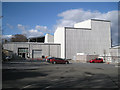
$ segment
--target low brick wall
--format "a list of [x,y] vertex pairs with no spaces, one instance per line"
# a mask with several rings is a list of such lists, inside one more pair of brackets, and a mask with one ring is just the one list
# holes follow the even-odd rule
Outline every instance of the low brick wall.
[[92,59],[98,58],[98,55],[77,55],[76,58],[76,62],[81,62],[85,63]]

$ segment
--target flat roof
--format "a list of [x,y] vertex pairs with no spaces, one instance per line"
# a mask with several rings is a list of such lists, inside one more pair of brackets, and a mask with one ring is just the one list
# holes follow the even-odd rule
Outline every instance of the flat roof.
[[79,28],[69,27],[65,27],[65,29],[81,29],[88,30],[92,30],[89,28]]
[[[81,29],[88,30],[92,30],[89,28],[79,28],[69,27],[65,27],[66,30],[66,28],[69,29]],[[88,19],[88,20],[99,21],[110,22],[109,20],[105,20],[97,19]],[[80,21],[82,22],[78,22],[80,23],[84,22],[84,21]],[[85,22],[86,21],[87,21],[86,19]]]
[[59,43],[45,43],[33,42],[10,42],[8,43],[4,43],[7,44],[36,44],[39,45],[37,44],[42,45],[62,45]]
[[99,19],[90,19],[94,21],[99,21],[110,22],[109,20],[105,20]]
[[36,37],[30,37],[29,39],[41,38],[46,37],[44,36],[40,36]]

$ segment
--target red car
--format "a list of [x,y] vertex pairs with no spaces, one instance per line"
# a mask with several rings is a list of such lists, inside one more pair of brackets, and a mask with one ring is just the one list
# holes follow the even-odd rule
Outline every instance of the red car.
[[89,61],[91,63],[103,63],[103,59],[101,58],[96,58]]
[[48,62],[50,62],[50,59],[54,59],[56,57],[49,57],[45,60]]
[[53,64],[61,63],[68,64],[69,64],[69,61],[61,58],[51,58],[49,62]]

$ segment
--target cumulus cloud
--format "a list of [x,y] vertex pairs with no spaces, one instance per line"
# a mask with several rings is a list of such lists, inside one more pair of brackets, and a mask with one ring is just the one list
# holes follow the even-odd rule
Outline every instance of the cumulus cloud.
[[26,28],[27,27],[21,24],[19,24],[17,25],[18,29],[22,30],[22,34],[26,34],[27,33]]
[[35,37],[42,36],[46,33],[49,33],[50,30],[48,30],[47,26],[44,26],[36,25],[34,29],[29,29],[25,26],[21,24],[18,24],[18,29],[22,30],[22,34],[26,35],[28,38],[31,37]]
[[32,37],[43,36],[45,34],[41,32],[38,30],[32,29],[27,31],[27,35],[28,37]]
[[118,12],[117,10],[109,11],[105,13],[102,13],[98,11],[94,11],[86,10],[88,11],[81,9],[70,9],[72,10],[68,10],[58,14],[59,18],[60,17],[62,18],[58,20],[56,25],[54,26],[55,28],[60,27],[69,26],[67,27],[72,27],[75,23],[90,19],[96,19],[109,20],[111,21],[112,39],[114,45],[117,44],[118,44]]
[[1,40],[2,38],[2,43],[4,43],[7,39],[7,41],[11,41],[9,40],[14,36],[10,35],[2,35]]
[[44,33],[49,33],[49,31],[47,27],[48,26],[43,26],[37,25],[36,24],[35,29],[39,30]]
[[25,26],[21,25],[23,24],[19,24],[17,25],[19,29],[24,30],[25,30]]
[[43,29],[41,30],[47,30],[47,26],[42,26],[36,25],[36,27],[35,28],[39,30]]
[[46,27],[48,26],[43,26],[37,25],[36,24],[35,29],[39,30],[44,33],[54,33],[54,31],[52,30],[50,30]]
[[13,36],[11,35],[2,35],[3,40],[4,38],[7,39],[11,38]]
[[[42,36],[47,33],[53,33],[53,31],[48,29],[47,26],[43,26],[37,25],[33,28],[27,28],[29,27],[21,24],[19,24],[18,23],[17,28],[22,31],[20,32],[29,38],[30,37],[35,37]],[[10,38],[13,36],[11,35],[4,35],[1,37],[6,38]],[[10,28],[11,28],[13,27],[9,24],[5,24]]]
[[11,29],[13,29],[13,26],[7,23],[6,26]]

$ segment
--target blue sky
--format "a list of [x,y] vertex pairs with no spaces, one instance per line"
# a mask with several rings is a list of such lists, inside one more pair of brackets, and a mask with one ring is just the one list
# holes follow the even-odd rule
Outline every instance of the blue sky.
[[[117,21],[115,22],[116,19],[112,19],[111,17],[115,15],[118,15],[113,11],[117,11],[118,9],[118,3],[116,2],[74,2],[76,3],[70,2],[31,2],[3,2],[2,5],[2,10],[3,20],[2,24],[3,28],[3,35],[7,35],[22,34],[29,34],[28,37],[33,36],[45,35],[47,32],[51,34],[53,34],[57,26],[71,26],[75,23],[78,22],[92,18],[108,19],[110,19],[114,25]],[[118,32],[114,30],[111,32],[115,33]],[[107,14],[110,17],[108,18],[107,18]],[[71,17],[72,14],[75,17]],[[83,17],[81,20],[81,16]],[[98,18],[97,16],[98,14]]]

